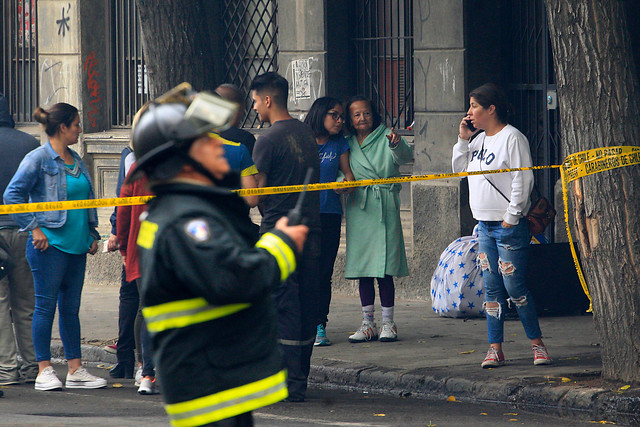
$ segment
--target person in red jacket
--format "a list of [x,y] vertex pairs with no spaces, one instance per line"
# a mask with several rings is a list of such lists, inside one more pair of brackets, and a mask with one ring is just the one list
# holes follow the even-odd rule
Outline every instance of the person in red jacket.
[[[136,205],[132,206],[120,206],[117,211],[117,235],[120,251],[125,268],[126,282],[135,282],[140,293],[140,269],[138,249],[136,242],[140,226],[140,215],[146,211],[146,205]],[[142,371],[142,378],[137,392],[144,395],[158,393],[155,380],[155,368],[152,360],[151,341],[146,325],[143,320],[140,332],[143,364]],[[149,196],[154,194],[147,189],[147,181],[144,177],[132,183],[126,183],[121,187],[120,197]],[[131,169],[135,169],[135,163]]]

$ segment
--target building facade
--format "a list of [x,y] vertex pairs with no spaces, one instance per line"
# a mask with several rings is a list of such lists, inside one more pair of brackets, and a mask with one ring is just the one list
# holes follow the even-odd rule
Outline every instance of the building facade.
[[[558,163],[562,158],[553,69],[543,0],[525,2],[464,0],[223,0],[216,2],[217,21],[211,23],[220,35],[221,82],[232,82],[247,91],[252,78],[265,71],[278,71],[290,81],[289,107],[293,114],[302,118],[316,98],[327,95],[345,99],[360,93],[376,101],[388,125],[400,130],[414,145],[414,163],[402,171],[408,175],[450,172],[451,149],[456,140],[458,124],[468,107],[468,91],[490,80],[501,84],[508,90],[516,115],[513,122],[529,139],[535,165]],[[31,114],[35,106],[65,101],[80,107],[84,135],[79,149],[93,172],[98,197],[113,197],[120,151],[128,144],[130,123],[137,109],[149,98],[141,35],[133,0],[1,0],[4,18],[2,22],[1,91],[9,98],[14,116],[21,128],[37,134]],[[402,206],[410,257],[411,276],[398,282],[398,295],[427,299],[429,280],[442,250],[455,238],[470,233],[474,223],[467,202],[467,185],[463,179],[420,181],[403,187]],[[557,173],[555,169],[536,173],[539,192],[553,200]],[[260,124],[252,111],[248,92],[243,126],[259,134]],[[106,220],[109,209],[104,209],[100,219]],[[341,276],[339,259],[336,280]]]

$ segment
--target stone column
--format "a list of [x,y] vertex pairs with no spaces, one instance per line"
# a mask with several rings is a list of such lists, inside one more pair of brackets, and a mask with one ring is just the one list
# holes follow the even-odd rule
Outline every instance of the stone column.
[[316,99],[325,95],[326,55],[325,16],[325,1],[313,0],[278,0],[278,41],[279,50],[278,59],[279,73],[289,81],[289,93],[288,106],[291,114],[301,119]]
[[[466,108],[464,24],[462,0],[414,0],[414,94],[415,116],[414,132],[415,150],[414,175],[451,172],[451,155],[458,133],[458,125]],[[412,186],[413,231],[414,247],[410,286],[426,287],[422,294],[427,295],[430,278],[437,264],[440,255],[449,243],[463,233],[465,221],[466,191],[466,183],[458,179],[414,182]]]
[[59,102],[64,102],[74,105],[80,110],[81,124],[85,133],[101,131],[109,128],[110,124],[109,110],[107,102],[107,21],[108,17],[107,2],[103,0],[38,0],[38,13],[39,21],[38,32],[40,75],[40,105],[49,106]]

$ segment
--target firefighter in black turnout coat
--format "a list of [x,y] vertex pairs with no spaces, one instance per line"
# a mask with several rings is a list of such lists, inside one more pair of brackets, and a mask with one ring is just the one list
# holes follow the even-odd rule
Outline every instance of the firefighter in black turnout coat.
[[243,199],[228,188],[238,188],[239,178],[230,175],[221,142],[208,136],[210,129],[185,118],[186,106],[178,103],[152,105],[141,117],[133,132],[133,146],[138,160],[131,181],[145,173],[156,196],[149,204],[147,215],[143,215],[138,240],[141,262],[143,314],[152,337],[154,356],[166,410],[173,426],[217,425],[253,425],[251,411],[287,398],[286,375],[277,346],[276,314],[270,294],[296,269],[296,255],[303,246],[308,230],[305,226],[287,226],[286,217],[276,224],[275,229],[260,238],[248,215],[249,209]]

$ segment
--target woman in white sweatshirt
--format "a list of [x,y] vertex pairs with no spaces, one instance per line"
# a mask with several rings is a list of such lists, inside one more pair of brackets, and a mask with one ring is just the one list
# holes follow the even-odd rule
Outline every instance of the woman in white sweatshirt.
[[[530,207],[530,196],[533,186],[533,172],[524,171],[468,176],[469,202],[474,218],[478,220],[479,250],[477,261],[482,271],[485,290],[484,309],[487,317],[489,349],[481,367],[486,368],[497,367],[506,363],[502,350],[505,303],[514,303],[526,333],[532,344],[535,365],[550,364],[551,360],[543,342],[533,299],[525,283],[531,237],[525,216]],[[452,163],[454,172],[489,170],[530,167],[532,163],[528,140],[521,132],[507,123],[508,105],[505,94],[494,84],[488,83],[470,92],[470,109],[460,123],[458,141],[454,146]]]

